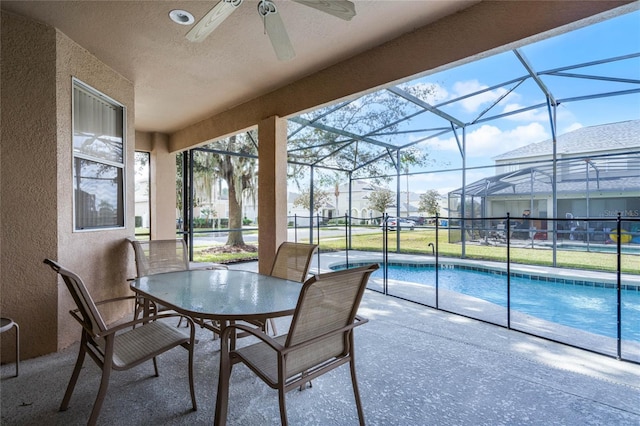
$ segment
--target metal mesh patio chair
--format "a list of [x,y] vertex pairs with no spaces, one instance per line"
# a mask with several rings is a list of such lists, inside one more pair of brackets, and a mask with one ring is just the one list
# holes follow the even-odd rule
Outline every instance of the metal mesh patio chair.
[[[139,277],[169,272],[189,270],[206,269],[229,269],[226,265],[216,263],[200,262],[189,262],[186,242],[182,239],[156,240],[139,240],[132,238],[127,238],[134,250],[137,276]],[[141,314],[143,309],[144,299],[139,297],[136,301],[134,312],[135,319]],[[152,309],[158,312],[167,311],[167,308],[151,303]],[[218,333],[219,327],[212,325],[207,327]]]
[[302,282],[306,280],[308,273],[312,257],[318,246],[314,244],[309,244],[288,242],[284,242],[279,246],[269,275],[293,281]]
[[197,410],[194,386],[193,367],[195,328],[191,319],[185,317],[189,328],[188,335],[158,319],[169,317],[178,317],[178,314],[163,314],[150,317],[145,317],[111,327],[106,325],[97,308],[98,305],[135,298],[134,296],[115,298],[96,303],[92,299],[80,277],[48,258],[43,261],[62,277],[78,308],[69,312],[82,326],[82,331],[79,354],[62,402],[59,409],[63,412],[67,409],[86,355],[90,356],[102,370],[102,376],[98,392],[88,423],[92,425],[96,423],[107,391],[111,370],[127,370],[152,358],[156,377],[158,373],[156,357],[161,354],[180,345],[188,350],[188,372],[192,406],[193,410]]
[[[312,257],[319,245],[299,243],[285,242],[279,246],[269,275],[293,281],[302,282],[306,280],[309,270]],[[276,335],[277,331],[275,323],[273,319],[268,319],[268,323],[271,327],[274,335]]]
[[132,238],[127,238],[133,247],[135,255],[137,275],[142,276],[168,272],[198,269],[228,269],[227,266],[218,263],[198,262],[189,262],[188,257],[188,250],[184,239],[155,240],[139,240]]
[[[354,357],[353,329],[368,321],[356,315],[370,275],[379,266],[375,264],[370,266],[334,272],[309,278],[303,286],[288,334],[272,338],[261,330],[240,324],[232,324],[222,333],[221,344],[220,373],[216,409],[215,425],[226,424],[230,374],[234,364],[242,362],[270,387],[278,390],[281,421],[282,425],[287,425],[285,394],[291,389],[302,386],[311,380],[346,363],[350,364],[352,383],[360,425],[364,425],[364,417],[357,384]],[[237,329],[259,338],[260,342],[235,350],[229,351],[229,338]]]

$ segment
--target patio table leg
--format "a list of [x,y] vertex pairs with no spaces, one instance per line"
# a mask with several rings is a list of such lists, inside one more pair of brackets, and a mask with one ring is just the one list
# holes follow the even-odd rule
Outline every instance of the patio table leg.
[[225,339],[223,332],[227,325],[227,321],[220,321],[221,330],[220,349],[220,360],[218,386],[216,400],[214,423],[215,426],[222,426],[226,425],[228,402],[229,384],[231,369],[231,364],[229,354],[229,347],[231,344],[235,345],[235,331],[229,340]]

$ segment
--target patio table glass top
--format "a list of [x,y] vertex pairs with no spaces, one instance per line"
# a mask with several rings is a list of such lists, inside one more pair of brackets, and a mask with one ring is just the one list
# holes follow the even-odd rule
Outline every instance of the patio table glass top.
[[166,273],[141,277],[131,282],[130,286],[133,291],[140,295],[186,315],[196,318],[219,320],[238,320],[291,315],[295,309],[302,284],[297,282],[246,271],[217,269],[215,270],[191,270]]

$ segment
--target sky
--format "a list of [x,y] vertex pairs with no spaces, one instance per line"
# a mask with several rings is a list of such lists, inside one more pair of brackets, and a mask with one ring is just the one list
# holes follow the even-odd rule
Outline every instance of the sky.
[[[526,70],[511,50],[406,83],[431,86],[433,94],[424,100],[466,123],[471,123],[497,99],[504,96],[502,100],[481,117],[491,117],[527,106],[545,103],[545,96],[533,80],[529,79],[508,93],[515,86],[496,87],[482,94],[449,104],[447,101],[526,75]],[[572,102],[574,97],[640,88],[640,56],[612,63],[594,65],[564,71],[568,73],[595,76],[610,76],[631,80],[623,83],[593,79],[552,76],[543,76],[542,80],[556,99],[562,101],[557,109],[557,127],[558,135],[583,127],[622,121],[640,119],[640,93]],[[640,53],[640,10],[525,46],[519,49],[536,72],[561,68],[569,65],[584,64],[611,58]],[[532,143],[548,140],[551,136],[548,108],[544,107],[508,117],[466,126],[467,156],[467,168],[492,165],[495,156]],[[457,168],[462,166],[458,145],[450,132],[444,136],[422,142],[420,146],[425,147],[436,162],[435,169]],[[410,191],[422,192],[435,187],[443,194],[462,185],[459,174],[439,173],[427,175],[413,175],[410,180]],[[429,114],[415,119],[407,125],[407,129],[419,129],[447,126],[448,122]],[[467,172],[467,184],[493,173],[493,168],[484,170],[472,169]],[[404,134],[399,144],[420,140],[429,135],[429,132]]]

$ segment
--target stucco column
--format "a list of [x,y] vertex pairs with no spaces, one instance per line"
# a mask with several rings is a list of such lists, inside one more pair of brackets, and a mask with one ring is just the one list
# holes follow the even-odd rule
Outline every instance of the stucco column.
[[272,116],[259,122],[258,134],[259,146],[258,207],[259,235],[258,239],[259,249],[259,273],[269,273],[278,246],[287,239],[287,135],[286,130],[287,121],[276,116]]
[[151,227],[151,239],[171,239],[176,238],[176,153],[169,153],[168,135],[160,133],[153,133],[151,136],[151,150],[150,167],[151,181],[150,185]]

